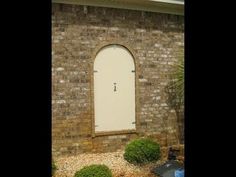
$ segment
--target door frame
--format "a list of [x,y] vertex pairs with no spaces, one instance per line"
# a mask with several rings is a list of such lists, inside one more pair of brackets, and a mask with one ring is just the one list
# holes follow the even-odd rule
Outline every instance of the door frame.
[[[129,45],[129,44],[122,43],[118,41],[114,41],[110,42],[105,42],[99,45],[95,48],[95,51],[92,56],[92,60],[90,70],[91,81],[90,86],[90,92],[91,114],[91,118],[92,126],[91,124],[92,133],[91,131],[92,137],[110,135],[128,134],[133,133],[138,133],[139,123],[139,110],[138,112],[140,105],[139,107],[139,103],[138,89],[138,76],[139,70],[135,55],[134,56],[134,52]],[[131,55],[133,59],[135,68],[135,129],[133,130],[129,130],[111,131],[107,131],[96,133],[95,130],[95,112],[94,93],[94,64],[97,54],[105,47],[109,46],[111,45],[118,45],[128,50],[128,51]]]

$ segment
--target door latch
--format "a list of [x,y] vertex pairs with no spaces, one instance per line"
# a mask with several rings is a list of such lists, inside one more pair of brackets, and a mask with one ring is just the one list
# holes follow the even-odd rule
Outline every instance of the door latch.
[[116,92],[117,91],[116,84],[115,82],[114,84],[114,92]]

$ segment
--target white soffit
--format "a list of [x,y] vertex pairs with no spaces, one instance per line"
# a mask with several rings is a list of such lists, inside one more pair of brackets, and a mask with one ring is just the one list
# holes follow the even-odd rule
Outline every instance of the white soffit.
[[157,2],[161,2],[173,4],[177,4],[184,5],[184,1],[180,0],[148,0],[150,1]]

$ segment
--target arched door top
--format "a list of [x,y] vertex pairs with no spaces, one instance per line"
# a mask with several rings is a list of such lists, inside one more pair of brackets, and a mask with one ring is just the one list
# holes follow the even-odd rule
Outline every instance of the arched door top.
[[104,51],[108,52],[109,50],[109,49],[113,48],[111,49],[116,50],[123,51],[123,53],[129,54],[133,61],[134,66],[135,64],[135,62],[134,57],[132,53],[129,48],[123,45],[119,44],[109,44],[105,45],[102,47],[97,51],[94,63],[95,66],[96,62],[96,58],[97,59],[99,54],[103,53]]

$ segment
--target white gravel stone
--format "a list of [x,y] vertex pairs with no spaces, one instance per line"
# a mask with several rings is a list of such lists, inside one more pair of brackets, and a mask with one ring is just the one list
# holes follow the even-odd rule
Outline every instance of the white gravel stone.
[[159,160],[158,162],[142,166],[136,166],[127,162],[123,157],[124,151],[116,151],[118,152],[100,153],[91,154],[87,153],[81,154],[74,156],[66,156],[54,157],[54,159],[58,169],[56,172],[55,177],[73,177],[76,171],[77,171],[86,166],[93,164],[104,164],[108,166],[111,170],[113,175],[113,177],[156,177],[156,176],[150,173],[150,168],[151,169],[159,164],[165,163],[163,161]]

